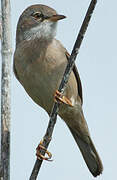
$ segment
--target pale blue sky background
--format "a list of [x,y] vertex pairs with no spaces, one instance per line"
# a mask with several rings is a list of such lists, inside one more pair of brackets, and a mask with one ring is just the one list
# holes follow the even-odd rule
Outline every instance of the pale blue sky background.
[[[99,0],[97,5],[81,47],[79,55],[76,62],[82,80],[84,101],[83,108],[93,140],[102,160],[104,167],[103,174],[96,179],[100,180],[113,180],[117,178],[116,174],[117,164],[117,88],[117,45],[116,40],[117,24],[116,20],[117,14],[117,1],[103,1]],[[27,180],[29,177],[36,159],[35,154],[35,149],[45,133],[49,118],[44,110],[39,107],[33,102],[12,74],[12,110],[11,133],[11,180]],[[44,162],[41,169],[38,179],[43,180],[47,179],[60,180],[69,180],[73,179],[86,180],[92,180],[94,179],[88,170],[73,138],[62,120],[58,118],[51,143],[49,147],[49,151],[52,152],[54,161],[52,162]],[[45,0],[19,0],[21,1],[11,0],[12,12],[12,27],[13,51],[15,48],[15,37],[16,25],[19,17],[23,10],[32,4],[39,3],[48,5],[56,9],[58,13],[66,15],[67,19],[59,22],[58,27],[57,38],[62,42],[69,52],[71,52],[74,43],[81,24],[89,4],[90,0],[80,0],[70,1],[66,0],[62,1],[52,0],[49,1]]]

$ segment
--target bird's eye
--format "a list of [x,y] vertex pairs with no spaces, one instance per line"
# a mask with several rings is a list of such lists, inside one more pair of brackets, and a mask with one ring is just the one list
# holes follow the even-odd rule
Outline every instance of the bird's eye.
[[32,13],[31,17],[32,16],[36,19],[38,19],[43,18],[43,14],[40,12],[36,12]]

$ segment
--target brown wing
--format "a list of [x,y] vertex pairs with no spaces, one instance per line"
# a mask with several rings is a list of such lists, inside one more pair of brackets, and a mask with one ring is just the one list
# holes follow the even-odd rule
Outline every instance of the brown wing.
[[[76,65],[74,65],[73,70],[74,73],[77,81],[78,91],[78,95],[80,96],[82,104],[83,104],[83,99],[82,90],[82,86],[80,78]],[[68,61],[69,61],[70,55],[66,50],[66,56]]]

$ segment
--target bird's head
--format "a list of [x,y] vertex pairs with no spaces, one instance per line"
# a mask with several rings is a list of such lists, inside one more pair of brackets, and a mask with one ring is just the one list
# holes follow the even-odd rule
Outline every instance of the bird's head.
[[43,5],[33,5],[29,7],[28,7],[22,14],[19,19],[17,27],[17,33],[16,38],[18,43],[23,40],[29,40],[37,38],[44,38],[48,40],[54,38],[56,34],[56,30],[57,22],[58,21],[62,19],[67,18],[63,15],[60,15],[53,9],[47,6]]

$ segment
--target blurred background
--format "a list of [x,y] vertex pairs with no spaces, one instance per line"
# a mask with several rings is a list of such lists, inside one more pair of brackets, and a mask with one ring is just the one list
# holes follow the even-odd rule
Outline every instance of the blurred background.
[[[76,63],[82,81],[84,102],[83,105],[84,114],[88,124],[92,138],[102,160],[104,168],[103,174],[96,179],[105,180],[116,179],[116,166],[117,168],[116,159],[117,145],[116,141],[117,135],[117,91],[117,35],[116,37],[117,27],[116,19],[117,13],[117,1],[105,1],[98,1],[98,2],[82,44]],[[30,175],[36,159],[35,150],[38,144],[44,135],[46,130],[49,118],[46,112],[41,108],[36,105],[26,93],[22,86],[19,83],[14,76],[12,71],[12,109],[11,132],[11,180],[24,180],[29,179]],[[64,180],[79,179],[93,180],[94,178],[88,170],[74,140],[64,122],[58,117],[58,119],[54,131],[52,140],[49,147],[49,151],[53,154],[54,161],[50,162],[46,162],[44,161],[40,171],[38,179]],[[13,51],[15,50],[15,37],[17,21],[24,9],[33,4],[44,4],[54,8],[59,13],[68,17],[64,20],[60,21],[58,25],[58,29],[56,38],[60,40],[71,54],[72,49],[81,25],[90,2],[90,0],[61,1],[53,0],[19,0],[21,1],[12,0],[11,3],[12,27]]]

